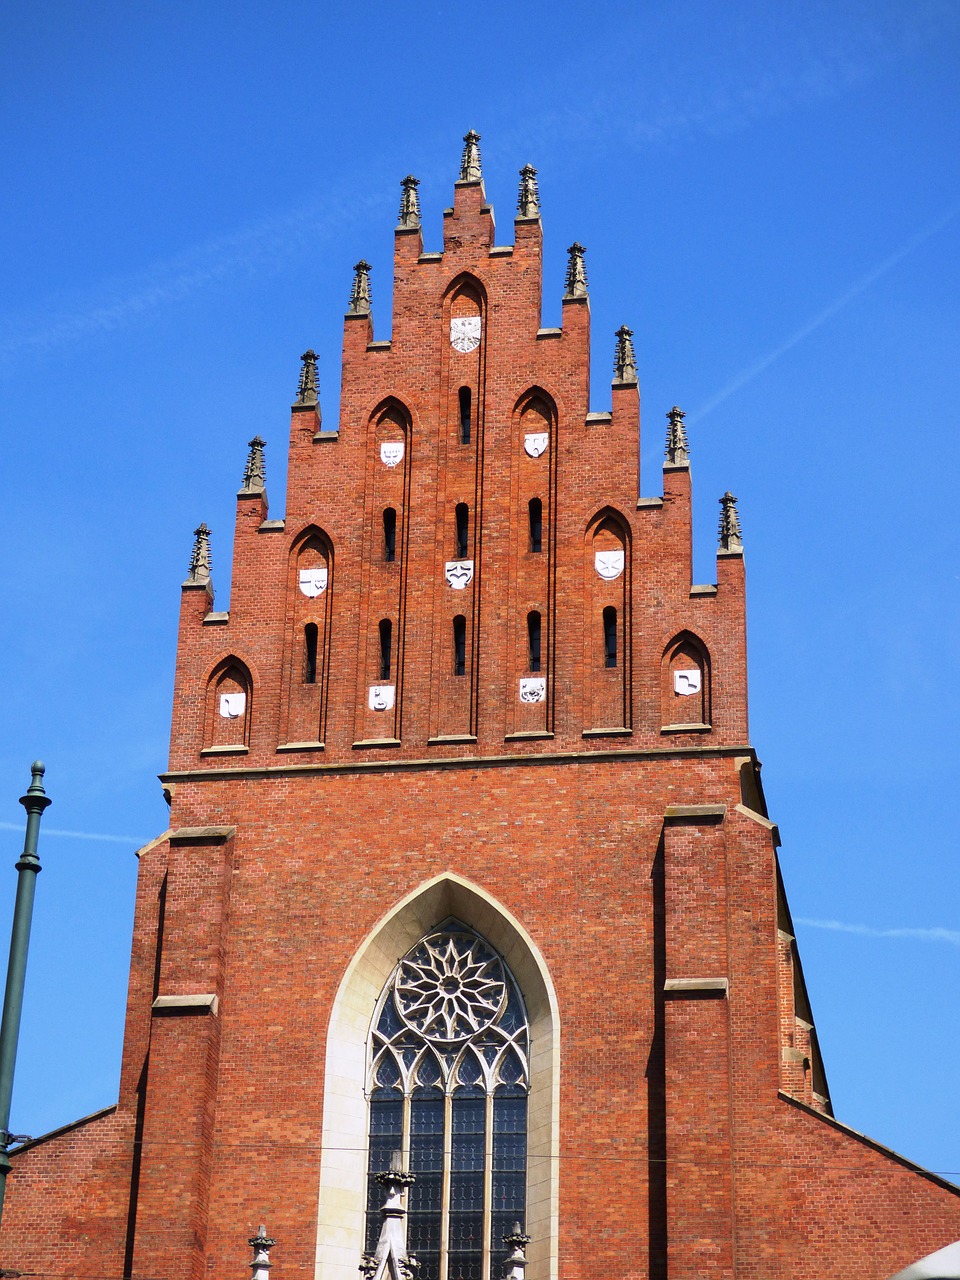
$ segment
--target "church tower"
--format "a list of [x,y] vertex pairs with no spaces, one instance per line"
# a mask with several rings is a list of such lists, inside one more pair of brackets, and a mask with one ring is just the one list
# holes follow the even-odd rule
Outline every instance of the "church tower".
[[777,865],[778,831],[768,816],[747,725],[744,560],[736,497],[721,496],[715,583],[692,582],[690,447],[679,407],[666,413],[662,493],[641,496],[637,359],[626,323],[600,349],[612,362],[611,411],[590,411],[591,332],[586,249],[571,245],[559,329],[541,326],[542,230],[535,169],[522,169],[512,244],[499,244],[483,183],[478,135],[468,132],[440,252],[424,252],[416,178],[404,178],[395,240],[392,339],[374,337],[375,269],[357,263],[345,318],[339,429],[323,429],[315,352],[305,352],[291,415],[286,518],[269,517],[263,439],[253,439],[238,498],[229,612],[215,606],[210,530],[200,525],[182,594],[169,770],[170,829],[141,852],[120,1103],[15,1154],[0,1263],[61,1275],[177,1279],[242,1276],[251,1235],[281,1280],[418,1275],[427,1280],[581,1280],[591,1277],[888,1277],[960,1236],[960,1192],[835,1121]]

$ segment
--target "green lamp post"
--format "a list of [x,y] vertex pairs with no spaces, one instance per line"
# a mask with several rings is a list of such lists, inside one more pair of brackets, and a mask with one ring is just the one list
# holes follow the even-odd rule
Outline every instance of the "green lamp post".
[[16,1056],[22,1010],[25,975],[37,874],[41,869],[37,854],[38,837],[41,815],[51,802],[45,793],[42,782],[45,766],[37,760],[31,767],[32,780],[27,793],[19,799],[27,813],[26,830],[23,854],[16,864],[19,875],[11,935],[10,953],[0,1030],[0,1221],[2,1216],[6,1179],[11,1166],[7,1152],[12,1140],[8,1130]]

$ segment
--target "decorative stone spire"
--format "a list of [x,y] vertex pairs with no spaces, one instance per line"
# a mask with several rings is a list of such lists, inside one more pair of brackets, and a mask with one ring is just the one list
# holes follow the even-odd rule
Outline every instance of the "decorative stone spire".
[[265,488],[265,467],[264,454],[265,442],[258,434],[249,443],[249,453],[244,471],[242,488],[241,493],[262,493]]
[[739,517],[737,507],[737,498],[728,490],[720,500],[721,514],[719,525],[719,548],[721,552],[742,553],[743,547]]
[[519,1222],[515,1222],[510,1233],[503,1237],[503,1243],[507,1245],[509,1250],[504,1269],[503,1280],[524,1280],[526,1262],[525,1249],[531,1238],[524,1233]]
[[317,404],[319,390],[316,353],[313,349],[309,349],[301,355],[302,365],[300,374],[297,398],[295,403],[299,405],[312,406]]
[[211,572],[211,564],[210,531],[206,523],[201,523],[194,532],[194,541],[186,584],[209,585]]
[[685,413],[676,405],[667,413],[668,421],[665,454],[666,464],[680,466],[689,464],[689,456],[687,436],[684,424]]
[[382,1220],[380,1235],[375,1253],[363,1255],[359,1268],[366,1280],[415,1280],[419,1265],[415,1258],[407,1253],[406,1240],[405,1209],[403,1205],[403,1191],[416,1181],[415,1175],[403,1170],[401,1152],[395,1149],[392,1153],[390,1169],[376,1174],[376,1182],[385,1189],[385,1200],[381,1210]]
[[399,214],[398,229],[415,229],[420,227],[421,223],[420,209],[418,192],[419,180],[412,175],[408,175],[401,182],[402,191]]
[[568,250],[569,257],[566,278],[566,286],[565,299],[587,297],[587,284],[584,259],[585,247],[575,241]]
[[460,167],[459,182],[477,182],[482,180],[481,160],[479,147],[480,135],[471,129],[463,138],[464,144]]
[[249,1239],[249,1244],[254,1252],[254,1260],[249,1264],[252,1272],[252,1280],[268,1280],[271,1264],[269,1256],[270,1249],[275,1245],[276,1241],[266,1236],[264,1224],[260,1224],[257,1235]]
[[636,384],[638,380],[635,352],[632,340],[633,331],[623,324],[616,332],[617,343],[615,352],[614,383]]
[[362,259],[354,268],[354,279],[351,292],[348,314],[363,315],[368,315],[371,310],[370,278],[371,265]]
[[537,170],[531,165],[527,164],[520,171],[520,180],[517,211],[518,217],[525,218],[532,218],[539,217],[540,213],[539,195],[537,180]]

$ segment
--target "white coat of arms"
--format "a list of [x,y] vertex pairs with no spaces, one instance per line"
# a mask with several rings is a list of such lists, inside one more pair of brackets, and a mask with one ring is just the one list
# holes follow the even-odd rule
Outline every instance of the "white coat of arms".
[[702,684],[700,668],[674,670],[674,692],[680,696],[688,696],[700,692]]
[[524,678],[519,681],[519,698],[522,703],[538,703],[546,700],[546,682],[544,677],[534,678]]
[[328,578],[328,570],[325,566],[309,569],[304,569],[299,571],[299,588],[302,594],[313,599],[323,593],[327,586]]
[[243,715],[245,709],[246,697],[244,692],[222,693],[219,698],[219,715],[224,718],[237,718]]
[[450,337],[451,345],[458,351],[462,353],[469,353],[478,347],[481,337],[481,318],[477,316],[462,317],[452,318],[450,324]]
[[624,553],[623,549],[595,552],[595,565],[596,571],[600,577],[606,580],[614,580],[620,576],[624,568]]
[[391,468],[397,466],[404,456],[404,442],[391,442],[387,441],[381,443],[380,450],[380,456],[381,460],[386,466]]
[[474,565],[472,560],[460,560],[462,561],[447,562],[445,566],[445,576],[449,586],[458,590],[464,589],[473,579]]
[[383,711],[393,709],[395,701],[395,685],[378,685],[369,687],[369,696],[368,700],[370,709],[376,711]]
[[539,457],[546,450],[549,440],[549,433],[545,432],[526,434],[524,437],[524,448],[526,453],[532,458]]

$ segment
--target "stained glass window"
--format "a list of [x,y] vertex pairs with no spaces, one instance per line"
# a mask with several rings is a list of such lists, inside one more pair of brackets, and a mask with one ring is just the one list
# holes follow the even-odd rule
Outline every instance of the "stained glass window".
[[424,938],[399,962],[379,1001],[369,1048],[369,1145],[366,1248],[372,1252],[379,1236],[381,1191],[374,1176],[389,1167],[391,1151],[398,1149],[416,1181],[408,1190],[408,1248],[419,1260],[421,1280],[491,1280],[506,1253],[502,1238],[525,1214],[527,1103],[529,1084],[529,1027],[521,993],[503,960],[478,934],[456,921],[450,921]]

